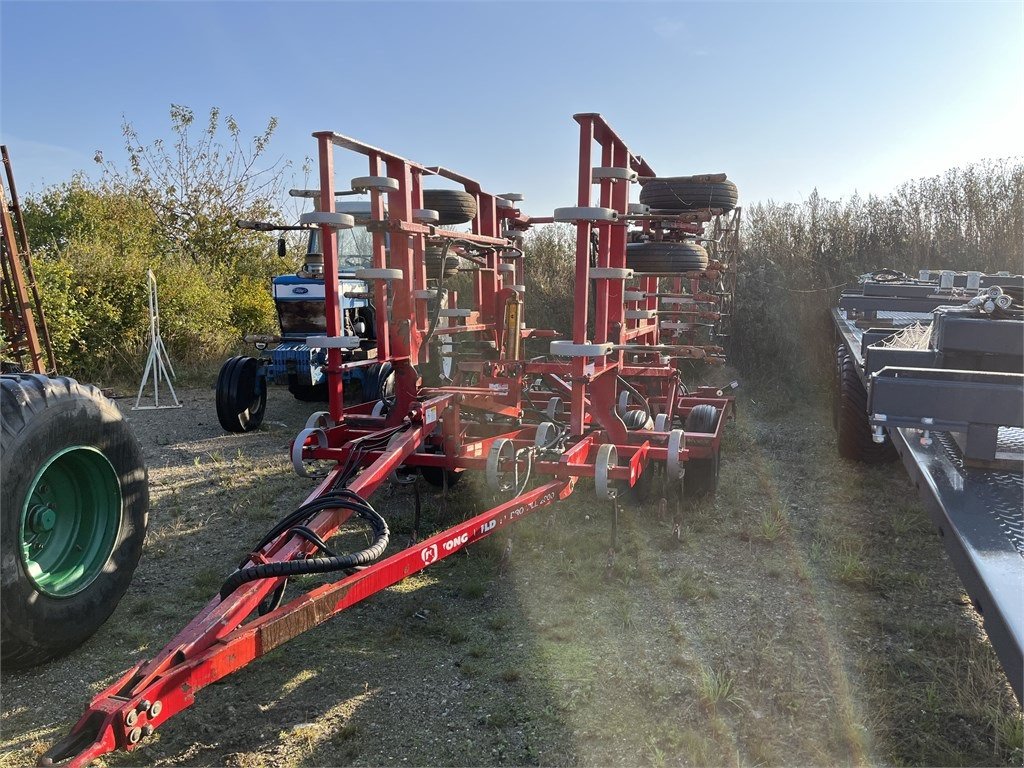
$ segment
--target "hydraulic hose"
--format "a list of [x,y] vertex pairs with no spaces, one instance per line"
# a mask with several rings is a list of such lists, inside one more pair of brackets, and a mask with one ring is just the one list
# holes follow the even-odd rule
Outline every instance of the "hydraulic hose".
[[340,571],[371,564],[381,556],[388,545],[390,533],[386,521],[368,506],[353,506],[353,512],[369,523],[374,535],[373,543],[368,547],[355,553],[268,563],[240,569],[231,574],[221,587],[220,594],[223,601],[241,585],[255,580]]
[[[342,488],[328,493],[311,503],[301,506],[281,520],[265,535],[255,551],[259,551],[284,533],[298,535],[314,544],[325,556],[247,566],[248,558],[227,578],[220,590],[221,600],[225,599],[243,584],[257,580],[346,570],[370,564],[379,558],[388,546],[390,534],[386,521],[366,501],[350,490]],[[328,509],[347,509],[368,523],[373,533],[373,541],[369,547],[354,553],[343,555],[336,555],[329,549],[324,541],[304,524],[314,515]]]

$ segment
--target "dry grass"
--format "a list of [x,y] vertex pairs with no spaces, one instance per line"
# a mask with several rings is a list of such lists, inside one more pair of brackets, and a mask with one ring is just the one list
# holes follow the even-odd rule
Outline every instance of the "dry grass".
[[[1020,712],[917,500],[897,467],[865,472],[835,459],[825,409],[811,409],[804,424],[767,418],[748,400],[729,431],[720,493],[705,503],[684,506],[679,538],[656,504],[623,507],[618,550],[609,568],[609,508],[584,491],[363,603],[197,696],[197,704],[160,729],[157,740],[131,755],[114,755],[108,765],[562,765],[1021,764]],[[155,421],[144,430],[166,439],[166,463],[154,466],[153,534],[133,589],[97,638],[70,657],[29,673],[4,676],[0,767],[29,764],[71,721],[90,693],[144,653],[152,654],[217,588],[225,573],[277,512],[298,502],[307,488],[288,473],[283,444],[305,415],[275,392],[270,419],[289,421],[289,428],[245,437],[176,437]],[[483,485],[467,477],[443,506],[436,491],[424,492],[424,532],[448,524],[488,503]],[[409,490],[385,487],[374,500],[398,532],[409,527]],[[195,394],[190,430],[209,406],[210,393]],[[64,710],[52,717],[54,692],[60,690]],[[513,556],[501,561],[511,538]]]

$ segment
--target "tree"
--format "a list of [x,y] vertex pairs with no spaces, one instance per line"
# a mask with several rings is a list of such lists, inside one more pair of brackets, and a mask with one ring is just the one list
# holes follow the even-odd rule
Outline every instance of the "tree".
[[271,333],[277,324],[269,287],[270,277],[295,267],[277,257],[272,235],[239,230],[233,225],[237,218],[267,219],[276,217],[285,164],[266,161],[266,150],[277,121],[271,118],[264,131],[246,143],[236,122],[212,108],[205,129],[196,132],[192,110],[175,104],[171,110],[171,139],[168,145],[158,138],[144,145],[129,122],[122,124],[129,164],[122,169],[96,155],[104,173],[97,183],[81,175],[25,200],[26,229],[37,256],[36,271],[61,369],[95,381],[118,377],[133,378],[139,373],[148,322],[145,285],[146,269],[154,269],[159,283],[164,337],[173,357],[191,367],[219,359],[249,332]]
[[277,118],[271,117],[263,131],[247,142],[243,140],[240,127],[231,115],[222,118],[219,108],[211,108],[204,128],[197,132],[194,112],[186,106],[172,104],[170,112],[173,139],[169,146],[160,137],[145,145],[130,122],[123,121],[122,131],[129,162],[128,169],[121,169],[104,160],[102,152],[97,152],[96,160],[103,166],[105,184],[115,190],[123,190],[137,196],[151,208],[170,255],[186,258],[196,265],[236,270],[252,257],[267,253],[267,235],[235,228],[235,219],[267,220],[277,215],[286,164],[280,160],[270,163],[266,155],[268,145],[277,125]]

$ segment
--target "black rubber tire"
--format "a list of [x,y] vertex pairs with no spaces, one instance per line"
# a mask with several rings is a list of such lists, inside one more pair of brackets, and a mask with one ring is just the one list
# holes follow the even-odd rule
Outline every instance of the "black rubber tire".
[[647,412],[641,409],[627,410],[627,412],[621,417],[627,429],[631,431],[638,430],[647,430],[652,429],[654,425],[654,421]]
[[438,488],[444,488],[445,476],[447,473],[447,482],[448,488],[454,487],[461,479],[463,473],[448,470],[438,467],[419,466],[420,473],[424,480],[429,484]]
[[[686,461],[683,485],[685,495],[694,499],[716,494],[720,468],[720,448],[710,457]],[[718,409],[708,403],[695,406],[688,414],[684,422],[684,432],[714,433],[719,416]]]
[[[107,619],[127,590],[141,556],[148,519],[148,478],[141,448],[117,407],[95,388],[65,377],[49,379],[43,376],[22,374],[2,376],[0,459],[0,627],[0,662],[5,670],[28,667],[70,652],[92,636]],[[121,525],[108,561],[95,580],[75,595],[57,598],[40,591],[27,575],[18,544],[25,496],[40,467],[56,453],[71,446],[89,446],[101,452],[115,469],[122,497]]]
[[653,209],[673,211],[686,211],[708,209],[732,210],[738,204],[738,191],[736,185],[731,181],[702,183],[685,180],[685,177],[666,177],[647,182],[641,189],[639,196],[640,203],[648,205]]
[[289,382],[288,387],[289,391],[295,399],[301,402],[312,402],[327,403],[329,399],[326,378],[316,385],[308,385]]
[[[624,480],[623,485],[630,500],[636,503],[643,503],[649,498],[653,489],[655,480],[655,465],[649,461],[635,484],[631,487]],[[653,428],[654,422],[647,412],[641,409],[630,409],[621,417],[627,429],[633,431]]]
[[867,392],[859,376],[854,358],[843,348],[837,353],[838,379],[835,397],[835,415],[837,427],[837,443],[839,455],[843,458],[869,464],[882,464],[894,461],[899,457],[888,436],[883,444],[874,443],[867,412]]
[[705,270],[709,261],[707,251],[697,243],[688,242],[651,242],[627,244],[626,255],[626,267],[641,272],[666,272],[673,273]]
[[475,218],[477,214],[477,205],[475,197],[470,193],[460,190],[438,189],[428,189],[423,191],[424,209],[437,211],[439,215],[439,225],[449,225],[467,223]]
[[362,403],[373,402],[382,399],[390,399],[394,397],[395,389],[395,376],[391,362],[384,362],[383,364],[375,363],[367,368],[363,381],[367,383],[362,388]]
[[267,395],[266,386],[261,387],[261,392],[257,394],[259,368],[260,364],[259,360],[251,357],[238,356],[225,361],[219,373],[216,386],[216,409],[219,422],[226,431],[236,433],[250,432],[259,428],[265,415]]
[[[425,249],[424,258],[427,280],[431,279],[436,280],[442,278],[441,255],[444,250],[443,246],[429,246]],[[443,276],[446,280],[457,274],[461,261],[459,257],[453,254],[449,248],[448,254],[444,260],[445,267],[443,272]]]

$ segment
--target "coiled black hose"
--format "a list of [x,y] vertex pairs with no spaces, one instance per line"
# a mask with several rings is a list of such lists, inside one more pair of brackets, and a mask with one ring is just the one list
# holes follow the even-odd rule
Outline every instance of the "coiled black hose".
[[[225,599],[243,584],[260,579],[286,577],[346,570],[370,564],[380,557],[388,546],[390,533],[386,521],[362,498],[348,489],[342,488],[333,491],[308,504],[301,506],[277,523],[264,537],[255,550],[258,551],[285,532],[295,533],[310,541],[307,532],[315,536],[304,524],[316,513],[330,509],[348,509],[369,524],[374,536],[372,544],[359,552],[339,556],[332,553],[327,556],[269,563],[245,567],[248,558],[241,563],[238,569],[227,578],[220,590],[221,600]],[[331,552],[320,539],[315,544],[323,551]]]

